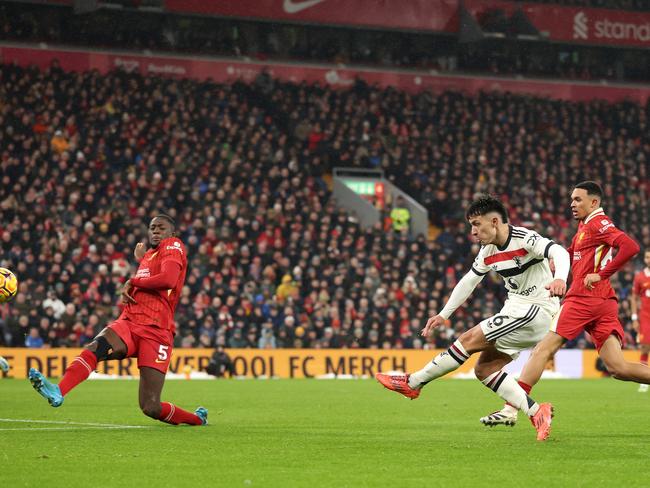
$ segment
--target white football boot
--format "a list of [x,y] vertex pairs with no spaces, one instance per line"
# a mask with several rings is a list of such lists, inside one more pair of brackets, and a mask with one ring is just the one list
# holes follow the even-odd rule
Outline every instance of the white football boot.
[[518,417],[518,410],[510,405],[505,405],[503,409],[492,413],[479,419],[483,425],[493,427],[499,425],[513,426],[516,424]]

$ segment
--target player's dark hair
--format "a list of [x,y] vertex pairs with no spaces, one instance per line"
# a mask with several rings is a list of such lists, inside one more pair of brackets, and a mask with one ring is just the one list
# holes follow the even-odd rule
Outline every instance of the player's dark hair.
[[501,217],[504,223],[508,223],[508,214],[506,209],[502,202],[495,198],[489,195],[485,195],[472,202],[466,212],[466,218],[468,220],[472,217],[485,215],[491,212],[497,212]]
[[158,218],[166,220],[172,227],[172,231],[176,229],[176,223],[174,219],[170,216],[166,214],[156,214],[152,219]]
[[584,181],[575,185],[575,189],[582,189],[586,190],[588,195],[595,196],[602,200],[603,195],[603,191],[601,186],[597,183],[593,181]]

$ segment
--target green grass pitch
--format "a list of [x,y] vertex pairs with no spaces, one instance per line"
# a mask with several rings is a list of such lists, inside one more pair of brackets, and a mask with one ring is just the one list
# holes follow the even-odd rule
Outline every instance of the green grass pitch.
[[[467,487],[478,486],[519,487],[641,487],[650,486],[650,394],[638,394],[636,384],[604,380],[543,380],[534,391],[535,398],[555,403],[556,412],[551,439],[544,443],[536,442],[534,429],[522,415],[516,427],[486,428],[477,419],[502,405],[497,396],[473,380],[438,381],[427,386],[419,400],[411,401],[386,390],[373,380],[273,380],[167,381],[163,398],[191,410],[202,404],[210,410],[209,427],[169,426],[151,420],[141,415],[137,406],[137,381],[89,381],[69,394],[63,406],[54,410],[23,380],[0,380],[0,487],[277,487]],[[146,428],[121,428],[89,424],[113,424]]]

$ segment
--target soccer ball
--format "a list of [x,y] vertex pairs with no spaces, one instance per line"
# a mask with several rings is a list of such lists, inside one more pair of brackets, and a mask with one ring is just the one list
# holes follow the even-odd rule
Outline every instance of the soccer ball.
[[18,289],[18,281],[14,273],[9,270],[5,268],[0,267],[0,303],[4,303],[9,301],[14,298],[17,293]]

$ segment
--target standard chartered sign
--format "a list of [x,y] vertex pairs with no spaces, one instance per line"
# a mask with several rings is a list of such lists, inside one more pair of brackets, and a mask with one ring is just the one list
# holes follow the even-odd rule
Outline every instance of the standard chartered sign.
[[634,41],[646,43],[650,41],[650,22],[637,23],[633,22],[613,21],[606,17],[601,17],[596,20],[590,19],[584,11],[580,11],[574,15],[573,24],[573,38],[577,40],[592,40],[597,39],[627,41]]

